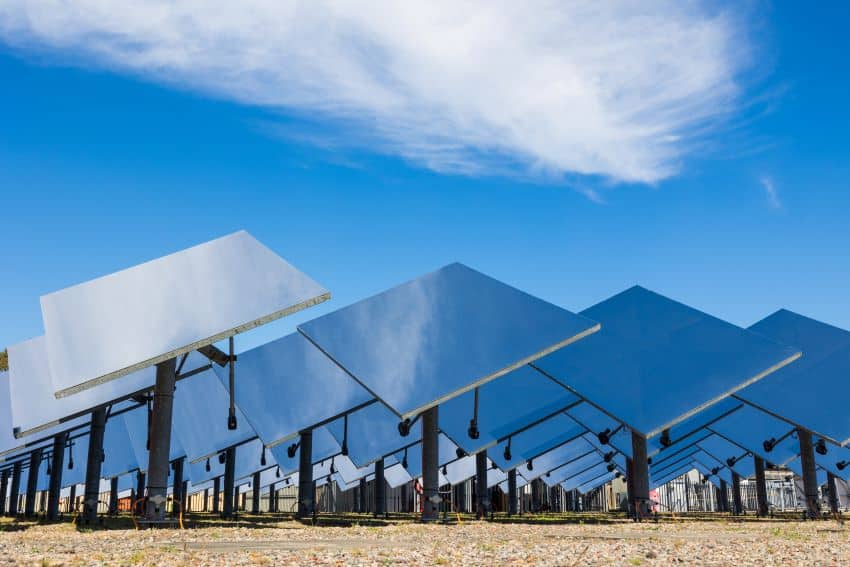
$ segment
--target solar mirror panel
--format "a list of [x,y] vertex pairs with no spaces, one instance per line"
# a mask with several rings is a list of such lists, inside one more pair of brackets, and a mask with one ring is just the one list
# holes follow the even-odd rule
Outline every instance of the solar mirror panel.
[[560,483],[562,487],[566,490],[578,489],[582,485],[607,474],[607,465],[603,462],[601,462],[589,469],[578,473]]
[[800,355],[800,350],[783,345],[640,287],[635,286],[585,310],[581,314],[602,324],[602,330],[567,349],[556,351],[538,360],[534,365],[585,399],[620,419],[632,429],[648,437],[655,435],[797,359]]
[[692,434],[706,431],[705,427],[743,407],[744,403],[734,397],[726,398],[671,427],[666,438],[663,434],[647,440],[647,449],[650,456],[665,449],[665,443],[675,444],[676,442],[690,438]]
[[49,429],[58,431],[89,422],[88,412],[92,409],[109,403],[121,397],[120,392],[134,392],[145,389],[146,385],[154,379],[153,369],[145,369],[126,377],[121,389],[112,383],[103,384],[78,396],[56,399],[54,395],[47,355],[45,337],[41,336],[8,347],[10,367],[9,382],[11,401],[10,408],[13,424],[19,437],[45,434]]
[[530,458],[537,457],[580,436],[585,433],[586,429],[564,414],[559,415],[549,419],[510,438],[510,451],[506,442],[492,450],[488,451],[488,455],[502,471],[508,471]]
[[475,402],[475,391],[468,391],[441,404],[440,419],[440,428],[468,453],[475,453],[494,445],[501,439],[535,422],[578,403],[579,399],[572,393],[528,366],[524,366],[478,388],[477,440],[469,436],[470,422],[474,414]]
[[739,392],[739,396],[748,402],[840,444],[847,444],[850,440],[850,413],[842,396],[831,394],[843,389],[850,379],[850,332],[786,310],[781,310],[752,325],[751,330],[778,341],[791,342],[801,348],[805,355],[800,361],[781,370],[764,383],[757,383]]
[[[316,463],[340,453],[341,447],[332,434],[328,431],[326,427],[319,427],[312,430],[312,462]],[[289,457],[289,444],[278,444],[268,448],[283,471],[287,473],[292,473],[298,471],[299,461],[299,449],[294,452],[293,457]]]
[[63,397],[109,381],[319,303],[329,298],[327,290],[286,262],[247,233],[241,231],[146,263],[43,296],[41,302],[51,379],[57,397]]
[[108,419],[104,432],[103,447],[104,458],[101,468],[101,477],[110,478],[118,476],[139,468],[138,462],[124,420],[116,417]]
[[[798,453],[799,447],[795,434],[791,433],[794,427],[757,409],[748,406],[712,424],[709,429],[733,443],[771,462],[781,463],[791,458]],[[777,441],[771,451],[765,451],[764,442],[773,439]]]
[[404,467],[399,464],[394,465],[386,468],[384,472],[386,482],[391,488],[396,488],[412,481],[413,479]]
[[[299,333],[295,333],[239,354],[235,367],[235,378],[237,402],[244,410],[250,423],[262,440],[269,446],[286,441],[305,430],[369,403],[375,398]],[[226,388],[228,387],[228,368],[215,366],[214,370]]]
[[402,436],[399,431],[398,426],[399,421],[396,415],[381,403],[374,403],[352,413],[346,419],[340,418],[326,426],[341,446],[347,430],[347,445],[349,456],[359,468],[416,442],[421,438],[421,430],[417,427],[412,427],[408,436]]
[[[603,469],[607,466],[602,460],[601,456],[597,452],[588,453],[575,455],[558,467],[551,470],[546,473],[541,472],[540,476],[545,482],[551,486],[563,483],[588,470],[598,466],[601,464]],[[527,477],[524,472],[523,476]]]
[[240,405],[236,406],[237,428],[232,430],[228,426],[229,396],[225,388],[217,378],[212,370],[208,370],[179,381],[174,394],[173,418],[173,429],[186,453],[187,458],[191,461],[202,459],[228,448],[242,444],[257,437]]
[[590,334],[599,329],[596,323],[520,291],[460,264],[453,264],[359,302],[300,325],[299,330],[352,376],[402,418],[409,418]]
[[595,459],[601,458],[595,448],[583,438],[579,438],[573,441],[555,449],[536,458],[529,464],[528,462],[524,463],[517,468],[518,473],[523,475],[528,480],[533,480],[546,473],[554,470],[576,459],[593,454]]

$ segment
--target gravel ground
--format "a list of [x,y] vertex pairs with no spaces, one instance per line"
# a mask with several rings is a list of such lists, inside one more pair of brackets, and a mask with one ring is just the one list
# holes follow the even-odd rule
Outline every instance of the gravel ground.
[[850,565],[850,542],[847,529],[835,522],[737,522],[688,520],[667,523],[589,525],[575,524],[511,524],[468,522],[458,525],[426,525],[407,523],[376,527],[310,527],[289,521],[258,527],[210,527],[182,531],[76,530],[70,524],[38,525],[15,531],[9,522],[0,526],[0,564],[67,565],[119,564],[124,565],[304,565],[308,564],[363,565],[413,564],[418,565],[669,565]]

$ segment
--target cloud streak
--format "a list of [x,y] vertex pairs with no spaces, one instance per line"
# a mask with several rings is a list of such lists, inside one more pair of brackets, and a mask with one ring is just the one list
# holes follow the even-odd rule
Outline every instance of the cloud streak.
[[649,0],[644,2],[460,1],[269,1],[217,2],[204,0],[128,2],[109,0],[11,0],[0,5],[0,40],[16,48],[138,75],[151,80],[305,119],[306,124],[320,124],[316,136],[331,133],[345,145],[399,156],[436,171],[466,174],[499,174],[563,179],[574,174],[600,176],[614,182],[655,182],[675,174],[690,151],[733,112],[741,94],[739,77],[750,60],[750,49],[738,17],[725,11],[706,8],[695,2]]
[[772,179],[767,176],[763,176],[758,180],[763,189],[769,205],[773,209],[782,209],[782,203],[779,197],[778,192]]

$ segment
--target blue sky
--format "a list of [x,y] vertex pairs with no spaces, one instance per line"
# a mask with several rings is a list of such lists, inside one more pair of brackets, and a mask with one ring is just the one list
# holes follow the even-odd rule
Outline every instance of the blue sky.
[[[646,84],[599,51],[592,25],[573,40],[583,45],[575,76],[546,95],[561,73],[525,77],[532,90],[506,93],[499,87],[472,89],[463,77],[488,66],[462,50],[447,54],[457,68],[452,73],[381,28],[350,24],[371,41],[346,68],[387,60],[387,53],[407,53],[419,66],[414,77],[394,70],[395,59],[362,83],[325,76],[306,63],[280,68],[277,57],[259,58],[267,67],[222,76],[229,52],[199,41],[192,51],[166,37],[134,25],[144,14],[109,20],[128,40],[113,40],[116,30],[69,13],[57,21],[42,21],[37,2],[24,18],[15,3],[0,10],[0,235],[5,257],[0,297],[0,345],[9,345],[42,333],[38,296],[243,228],[333,291],[332,302],[242,339],[242,348],[287,332],[299,321],[356,300],[450,262],[460,261],[571,310],[579,310],[637,283],[736,323],[748,325],[782,306],[850,329],[850,141],[850,74],[847,3],[834,2],[812,11],[791,3],[756,4],[675,14],[684,47],[700,45],[655,70],[651,33],[623,15],[623,48],[639,53],[633,63],[658,86]],[[543,56],[533,38],[552,32],[532,22],[518,26],[523,56],[537,64]],[[519,59],[481,71],[485,81],[529,66]],[[330,36],[323,66],[351,47]],[[497,110],[510,99],[520,107],[508,124]],[[295,63],[312,60],[298,50],[284,53]],[[587,75],[606,88],[580,90]],[[216,31],[218,26],[199,18],[196,28]],[[663,2],[655,17],[666,22]]]

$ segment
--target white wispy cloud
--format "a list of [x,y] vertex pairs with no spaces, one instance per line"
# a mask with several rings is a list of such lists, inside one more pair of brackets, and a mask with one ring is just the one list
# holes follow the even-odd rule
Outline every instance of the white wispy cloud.
[[782,208],[782,203],[779,197],[778,192],[771,177],[767,176],[761,176],[759,182],[765,193],[769,206],[774,209],[778,209]]
[[257,0],[222,2],[207,0],[7,0],[0,4],[0,40],[17,49],[135,74],[151,80],[308,119],[351,146],[398,155],[434,170],[471,174],[500,174],[560,178],[573,174],[601,176],[612,181],[652,183],[674,174],[694,146],[734,111],[740,95],[739,75],[750,60],[750,49],[738,16],[694,2],[658,0],[605,2],[414,0],[327,1]]

